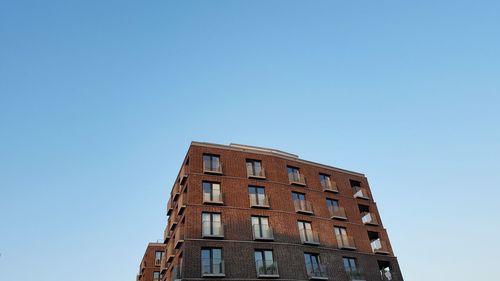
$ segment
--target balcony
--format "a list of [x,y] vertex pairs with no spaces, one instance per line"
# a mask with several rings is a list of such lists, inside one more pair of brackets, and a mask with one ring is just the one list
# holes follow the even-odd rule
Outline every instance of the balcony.
[[188,178],[189,170],[189,166],[185,165],[183,165],[181,169],[179,178],[179,182],[181,185],[185,183],[186,179]]
[[170,234],[170,230],[168,224],[167,225],[164,231],[164,239],[163,239],[165,244],[169,242],[167,241],[169,241],[171,237]]
[[304,244],[315,245],[319,245],[320,243],[319,236],[318,232],[314,231],[311,229],[299,229],[301,241]]
[[[173,243],[169,243],[168,248],[167,246],[166,257],[166,261],[165,259],[166,264],[171,263],[173,260],[175,256],[175,251]],[[164,267],[168,267],[168,264],[167,266]]]
[[180,228],[177,228],[176,233],[174,235],[174,245],[175,249],[179,249],[180,247],[184,242],[184,235],[182,227],[178,227]]
[[294,200],[294,203],[295,211],[298,213],[313,214],[313,208],[311,202],[304,200]]
[[380,254],[390,254],[389,248],[388,247],[386,242],[380,240],[380,238],[370,242],[370,243],[373,253]]
[[167,208],[166,212],[167,216],[170,216],[173,210],[173,202],[172,198],[170,198],[167,203]]
[[256,208],[269,208],[270,206],[269,200],[268,196],[261,194],[258,198],[254,196],[250,196],[250,206]]
[[225,275],[225,269],[224,262],[222,259],[218,259],[202,258],[202,276],[205,277],[224,277]]
[[306,181],[303,175],[299,173],[288,173],[288,177],[290,184],[298,185],[302,186],[306,186]]
[[324,191],[335,192],[333,193],[338,193],[338,188],[336,182],[333,182],[333,183],[329,180],[321,180],[321,187],[322,187]]
[[213,174],[223,174],[222,165],[222,163],[220,162],[214,162],[204,161],[203,164],[203,171],[204,173]]
[[180,194],[180,187],[178,183],[176,182],[173,187],[172,189],[172,193],[171,198],[172,196],[174,203],[177,199],[177,198]]
[[274,236],[272,227],[262,224],[254,224],[253,226],[252,224],[253,239],[256,240],[265,240],[269,241],[274,240]]
[[352,188],[356,191],[355,192],[353,196],[356,198],[364,199],[369,200],[370,198],[366,189],[364,188],[358,187],[354,187]]
[[215,193],[215,192],[211,194],[209,193],[204,193],[203,196],[203,203],[206,204],[217,204],[221,205],[224,204],[223,201],[223,194],[221,193]]
[[250,167],[247,167],[247,177],[249,178],[260,179],[264,179],[266,178],[265,171],[263,168],[258,169],[254,169]]
[[379,224],[374,214],[367,212],[361,213],[362,219],[363,224],[368,225],[372,225],[376,226],[379,225]]
[[168,260],[167,255],[163,255],[160,264],[161,262],[160,268],[160,272],[163,274],[167,271],[168,267]]
[[313,264],[315,265],[310,264],[306,264],[307,274],[309,279],[320,280],[328,280],[328,276],[326,270],[326,266],[322,264]]
[[170,230],[174,230],[178,223],[178,217],[170,217],[169,222],[169,228]]
[[348,275],[348,280],[353,281],[366,281],[366,278],[365,278],[363,273],[359,270],[348,270],[347,272],[346,270],[347,277]]
[[260,278],[278,278],[279,276],[278,269],[278,265],[276,261],[260,260],[256,260],[256,264],[257,276]]
[[177,215],[181,215],[183,212],[186,206],[185,202],[184,201],[184,197],[185,193],[181,194],[178,200],[177,205]]
[[380,270],[380,280],[383,281],[393,281],[395,280],[391,271],[389,270]]
[[355,242],[353,237],[349,236],[342,235],[342,236],[337,235],[338,248],[341,249],[351,250],[355,250],[356,248]]
[[221,222],[209,221],[203,221],[202,224],[202,237],[205,238],[223,238],[224,236],[224,227],[222,223]]
[[347,218],[345,210],[343,207],[333,206],[328,206],[329,211],[332,219],[345,220],[347,220]]

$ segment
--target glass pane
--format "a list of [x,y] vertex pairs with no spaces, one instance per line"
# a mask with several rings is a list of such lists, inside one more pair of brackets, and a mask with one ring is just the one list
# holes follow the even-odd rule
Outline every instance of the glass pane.
[[273,259],[272,251],[264,251],[264,260],[269,261],[271,263],[272,263]]

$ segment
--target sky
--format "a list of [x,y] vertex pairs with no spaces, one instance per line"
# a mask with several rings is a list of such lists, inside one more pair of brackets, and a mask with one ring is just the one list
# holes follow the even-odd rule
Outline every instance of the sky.
[[490,280],[500,275],[500,244],[497,238],[500,228],[500,42],[500,1],[385,1],[302,1],[282,0],[182,1],[0,0],[0,280],[16,280],[27,273],[40,281],[134,280],[147,242],[161,239],[166,221],[165,208],[168,195],[191,140],[228,144],[232,142],[275,148],[299,155],[304,159],[361,172],[367,177],[406,281],[461,280]]

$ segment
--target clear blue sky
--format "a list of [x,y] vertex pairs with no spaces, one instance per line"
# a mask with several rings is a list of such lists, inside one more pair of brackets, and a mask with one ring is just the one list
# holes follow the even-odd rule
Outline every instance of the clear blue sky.
[[134,280],[147,241],[161,238],[166,220],[164,210],[170,189],[190,141],[195,140],[227,144],[232,142],[271,147],[298,154],[303,158],[365,173],[368,177],[406,281],[492,280],[500,276],[500,217],[500,29],[500,1],[195,1],[57,0],[49,1],[1,0],[0,5],[0,247],[0,280],[17,280],[25,275],[40,281]]

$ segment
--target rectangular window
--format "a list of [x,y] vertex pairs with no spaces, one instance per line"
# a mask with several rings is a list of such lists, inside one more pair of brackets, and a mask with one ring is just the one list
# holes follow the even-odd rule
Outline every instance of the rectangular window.
[[296,212],[309,214],[313,214],[313,210],[312,205],[310,202],[305,200],[305,194],[294,192],[292,192],[292,198]]
[[256,250],[255,253],[255,260],[257,273],[259,277],[277,277],[278,275],[277,264],[273,259],[273,252],[270,250]]
[[220,158],[218,155],[214,155],[204,154],[203,157],[203,168],[204,172],[218,173],[222,173],[222,168],[220,160]]
[[224,263],[222,257],[222,249],[216,248],[206,248],[201,250],[202,274],[204,276],[224,276]]
[[269,203],[265,194],[265,189],[262,187],[249,186],[248,190],[249,190],[250,205],[253,206],[264,207],[268,207]]
[[330,199],[326,199],[326,203],[327,207],[339,207],[339,205],[338,200]]
[[202,236],[205,237],[223,237],[223,228],[221,220],[221,215],[217,213],[202,213]]
[[331,187],[331,185],[330,176],[325,174],[319,174],[319,178],[320,178],[321,185],[323,188],[327,188]]
[[288,176],[290,183],[300,185],[305,185],[305,180],[302,176],[299,169],[297,168],[288,166],[287,168]]
[[160,265],[163,255],[164,252],[162,251],[156,251],[155,254],[155,264],[156,266]]
[[259,240],[265,239],[263,240],[273,239],[273,232],[270,226],[269,225],[268,217],[256,216],[252,216],[251,221],[252,219],[252,227],[254,239]]
[[327,198],[326,200],[326,204],[329,211],[332,219],[346,220],[347,218],[346,214],[345,209],[339,206],[339,202],[336,200]]
[[304,253],[304,259],[306,267],[307,272],[309,277],[327,277],[326,272],[321,264],[320,259],[318,254]]
[[221,203],[223,202],[222,197],[221,188],[219,183],[209,182],[203,182],[203,202],[206,203]]
[[312,226],[310,222],[298,221],[297,223],[302,243],[311,244],[319,244],[319,235],[315,232],[312,230]]
[[153,281],[160,281],[160,272],[156,271],[154,272],[153,273]]
[[346,228],[342,227],[334,227],[334,230],[336,237],[337,242],[339,246],[339,248],[344,249],[349,249],[351,250],[356,249],[355,245],[354,240],[352,237],[348,236]]
[[365,278],[359,269],[357,262],[358,261],[354,258],[347,257],[343,257],[343,260],[344,268],[348,276],[349,276],[350,280],[365,280]]
[[299,200],[301,201],[305,201],[305,194],[294,192],[292,192],[292,198],[294,201]]
[[246,163],[247,171],[247,175],[248,177],[265,178],[265,174],[263,169],[262,166],[261,161],[257,160],[248,160],[247,158]]

